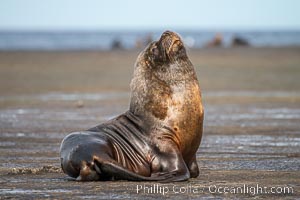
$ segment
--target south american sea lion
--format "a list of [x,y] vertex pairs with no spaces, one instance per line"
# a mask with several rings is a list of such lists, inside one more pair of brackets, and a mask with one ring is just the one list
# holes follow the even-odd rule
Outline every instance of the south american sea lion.
[[66,136],[62,142],[60,150],[61,164],[63,171],[70,176],[79,180],[86,181],[122,179],[136,181],[158,181],[162,182],[181,181],[200,175],[196,159],[196,152],[201,142],[204,114],[201,99],[200,89],[194,68],[188,57],[182,40],[175,32],[167,31],[162,34],[160,39],[149,44],[139,55],[137,59],[131,84],[131,100],[129,110],[123,114],[98,126],[85,131],[75,132]]

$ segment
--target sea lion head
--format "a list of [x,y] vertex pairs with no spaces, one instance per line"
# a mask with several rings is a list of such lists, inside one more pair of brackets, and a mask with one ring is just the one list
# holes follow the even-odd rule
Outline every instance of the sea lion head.
[[171,61],[175,61],[179,59],[183,59],[187,58],[186,50],[184,46],[183,42],[180,37],[176,33],[169,31],[165,31],[162,35],[160,39],[157,43],[161,50],[163,55],[165,55],[167,60]]
[[169,31],[165,31],[161,36],[159,40],[151,43],[147,46],[143,53],[142,60],[144,60],[147,64],[153,66],[151,67],[155,67],[163,65],[168,65],[175,62],[183,59],[187,59],[186,49],[185,48],[182,40],[180,36],[173,32]]

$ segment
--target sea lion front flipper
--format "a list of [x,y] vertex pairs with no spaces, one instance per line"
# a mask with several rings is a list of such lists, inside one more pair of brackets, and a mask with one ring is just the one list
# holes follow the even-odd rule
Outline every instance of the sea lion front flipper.
[[196,158],[196,154],[195,154],[191,162],[187,164],[189,165],[188,166],[191,178],[195,178],[199,176],[199,169]]
[[171,182],[184,181],[189,179],[190,177],[190,173],[189,169],[186,164],[178,147],[174,141],[168,137],[163,138],[165,139],[160,139],[161,141],[155,144],[158,149],[154,154],[154,158],[152,161],[152,167],[153,171],[152,176],[158,177],[164,174],[168,174],[172,176],[168,178],[161,181],[162,182]]

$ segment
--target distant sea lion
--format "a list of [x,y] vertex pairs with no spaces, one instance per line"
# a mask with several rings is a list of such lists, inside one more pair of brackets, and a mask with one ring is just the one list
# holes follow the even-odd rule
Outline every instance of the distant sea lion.
[[122,179],[136,181],[158,181],[165,182],[186,180],[192,177],[197,177],[199,173],[196,157],[196,153],[201,141],[203,125],[203,110],[200,91],[195,71],[192,64],[188,58],[182,40],[175,32],[165,31],[159,40],[151,43],[141,52],[136,61],[134,73],[131,83],[131,99],[129,111],[113,119],[98,126],[85,131],[72,133],[65,137],[62,142],[60,152],[62,169],[68,175],[82,181]]
[[232,42],[233,43],[231,43],[233,47],[242,46],[246,46],[244,47],[249,46],[251,45],[249,43],[246,39],[236,36],[234,38],[233,36]]
[[223,44],[223,37],[221,33],[217,33],[212,40],[208,42],[205,46],[208,47],[221,47]]

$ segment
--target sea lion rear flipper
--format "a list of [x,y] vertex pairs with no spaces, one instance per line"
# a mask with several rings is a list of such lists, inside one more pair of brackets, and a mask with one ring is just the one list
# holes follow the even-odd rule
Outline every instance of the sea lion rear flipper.
[[177,182],[184,181],[188,180],[190,176],[189,172],[185,173],[180,173],[177,171],[174,171],[170,172],[160,172],[158,176],[159,177],[166,177],[165,179],[159,180],[160,182],[164,183],[173,182]]
[[102,162],[96,162],[97,167],[100,169],[101,173],[106,174],[108,174],[116,178],[117,179],[135,181],[166,181],[166,183],[168,179],[174,178],[174,174],[172,173],[166,173],[160,176],[156,177],[147,177],[137,174],[126,169],[113,162],[109,162],[106,161]]

